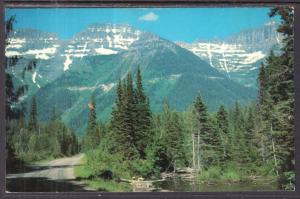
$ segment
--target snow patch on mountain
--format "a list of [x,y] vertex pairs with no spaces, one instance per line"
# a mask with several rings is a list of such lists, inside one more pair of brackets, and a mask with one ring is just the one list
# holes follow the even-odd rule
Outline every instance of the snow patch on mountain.
[[12,37],[8,39],[8,41],[9,45],[7,46],[12,45],[18,45],[26,43],[26,39],[24,38],[16,38]]
[[22,45],[20,44],[9,44],[6,48],[6,49],[10,48],[14,48],[18,49],[22,47]]
[[160,78],[153,78],[148,80],[149,83],[154,84],[161,80]]
[[183,75],[181,74],[173,74],[169,76],[169,79],[172,80],[177,80]]
[[237,44],[230,44],[222,42],[213,43],[209,42],[205,43],[201,42],[191,43],[192,44],[181,42],[177,42],[177,44],[186,49],[192,52],[196,55],[200,57],[201,59],[205,60],[213,67],[228,74],[230,77],[230,73],[234,71],[244,71],[248,69],[248,67],[252,67],[252,64],[258,61],[263,59],[266,55],[261,51],[257,51],[249,52],[244,46]]
[[81,57],[89,55],[105,55],[116,54],[124,50],[128,50],[131,44],[138,40],[141,33],[141,31],[137,30],[130,26],[126,25],[101,24],[100,24],[98,25],[92,25],[85,30],[79,33],[72,39],[68,43],[64,52],[65,54],[69,54],[72,56]]
[[209,76],[205,77],[208,79],[214,79],[212,80],[221,79],[225,79],[223,77]]
[[263,51],[258,51],[251,53],[247,54],[245,60],[241,61],[241,64],[252,64],[264,58],[266,55],[261,52]]
[[111,83],[107,84],[101,84],[100,87],[102,91],[107,92],[111,90],[115,85],[115,83]]
[[27,97],[29,95],[23,95],[19,97],[18,98],[19,103],[20,102],[24,101]]
[[116,84],[114,83],[110,83],[108,84],[102,84],[98,85],[100,84],[93,86],[79,86],[67,87],[68,90],[73,91],[87,91],[87,90],[91,91],[95,90],[99,88],[103,91],[106,92],[110,91]]
[[73,91],[84,91],[88,90],[92,91],[96,89],[96,87],[94,86],[89,86],[91,87],[87,86],[82,86],[80,87],[67,87],[68,90]]
[[37,59],[47,60],[59,56],[66,57],[64,64],[64,71],[68,70],[69,66],[72,62],[72,57],[82,58],[86,56],[101,55],[107,55],[116,54],[129,48],[134,42],[140,39],[140,35],[142,32],[128,25],[100,24],[96,24],[89,27],[76,35],[72,39],[65,41],[60,41],[55,34],[47,33],[36,30],[25,29],[15,31],[9,38],[5,53],[7,57],[18,56],[26,56],[33,57]]
[[36,84],[37,87],[40,88],[40,85],[36,82],[37,72],[35,71],[32,75],[32,80],[34,84]]
[[95,49],[96,53],[100,55],[104,55],[117,54],[118,52],[114,50],[108,49],[101,47],[102,48],[97,48]]
[[33,83],[36,83],[36,79],[37,73],[36,70],[32,75],[32,79]]
[[10,51],[6,50],[5,55],[7,57],[19,56],[22,54],[20,52],[16,51]]
[[64,55],[66,56],[66,59],[64,63],[64,68],[63,69],[64,71],[68,70],[70,65],[72,64],[72,59],[71,61],[70,55],[66,54],[68,55]]
[[272,20],[259,27],[243,30],[222,40],[197,41],[192,43],[176,42],[180,46],[190,51],[202,59],[221,72],[228,75],[228,77],[237,80],[239,83],[249,77],[248,82],[256,82],[253,75],[248,77],[243,75],[247,72],[257,70],[259,67],[259,62],[263,61],[264,59],[269,53],[272,48],[276,50],[280,49],[283,37],[281,34],[276,31],[278,26],[277,21]]
[[46,60],[52,58],[53,56],[56,52],[56,48],[54,47],[39,49],[30,49],[24,52],[22,52],[14,50],[9,50],[10,46],[8,49],[7,47],[5,54],[7,57],[18,56],[32,56],[36,58],[37,59],[41,59]]

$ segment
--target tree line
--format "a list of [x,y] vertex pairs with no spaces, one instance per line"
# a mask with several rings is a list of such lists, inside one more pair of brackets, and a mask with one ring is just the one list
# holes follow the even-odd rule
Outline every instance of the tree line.
[[9,123],[7,135],[8,143],[17,158],[26,162],[31,162],[41,160],[73,155],[79,152],[80,146],[76,134],[70,129],[62,122],[57,110],[53,108],[49,121],[45,123],[40,123],[37,116],[38,114],[38,109],[35,97],[33,97],[32,100],[30,112],[27,121],[25,115],[20,116],[18,120],[13,119]]

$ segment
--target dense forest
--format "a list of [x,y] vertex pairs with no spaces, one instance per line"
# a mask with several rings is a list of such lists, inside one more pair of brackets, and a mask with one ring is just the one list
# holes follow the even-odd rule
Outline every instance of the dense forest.
[[[184,112],[177,112],[171,107],[166,98],[163,107],[163,111],[159,113],[151,112],[150,100],[144,90],[141,69],[129,72],[125,78],[119,80],[116,91],[115,103],[110,121],[104,123],[99,120],[96,113],[97,104],[93,95],[90,100],[88,122],[84,136],[81,141],[81,147],[73,131],[62,122],[54,106],[51,119],[47,122],[41,124],[37,119],[38,106],[33,96],[31,104],[31,109],[26,116],[23,110],[14,110],[12,105],[18,101],[18,94],[26,92],[26,87],[14,88],[10,75],[6,73],[7,117],[7,133],[9,152],[9,157],[16,157],[26,162],[71,155],[79,152],[80,148],[86,155],[86,164],[84,168],[92,178],[104,178],[116,181],[123,178],[142,177],[146,179],[159,178],[162,172],[175,172],[180,168],[192,168],[200,181],[207,182],[241,182],[245,180],[249,180],[251,176],[260,176],[278,181],[279,189],[295,190],[294,153],[294,92],[293,73],[294,69],[293,52],[293,8],[271,8],[270,17],[278,16],[282,19],[278,31],[284,35],[283,46],[280,54],[271,53],[262,65],[259,73],[258,82],[259,89],[257,101],[244,107],[237,102],[233,107],[227,108],[221,104],[218,111],[214,113],[208,112],[206,104],[199,92],[193,102]],[[7,22],[6,32],[12,31],[13,18]],[[18,58],[7,60],[7,67],[13,67]],[[24,73],[34,67],[34,61],[30,66],[25,68]]]
[[275,55],[272,51],[261,67],[258,79],[259,91],[257,101],[247,106],[241,106],[237,101],[234,107],[226,109],[222,104],[216,113],[208,113],[206,104],[199,93],[188,109],[183,112],[177,112],[170,107],[169,102],[165,100],[162,113],[152,113],[149,104],[149,99],[143,89],[141,70],[137,69],[134,82],[131,73],[118,82],[115,105],[112,115],[111,121],[106,124],[97,123],[95,111],[96,107],[95,101],[91,98],[89,121],[83,146],[87,156],[87,165],[92,175],[98,176],[105,172],[111,171],[115,178],[141,176],[148,178],[158,175],[162,172],[175,172],[177,168],[190,167],[198,172],[200,181],[227,181],[232,182],[245,180],[248,176],[262,176],[277,180],[280,189],[293,190],[295,177],[294,168],[294,98],[293,75],[293,8],[273,8],[270,13],[270,17],[281,16],[281,24],[277,30],[284,35],[282,51],[281,55]]
[[78,153],[80,149],[77,137],[74,132],[67,127],[60,119],[56,112],[55,108],[53,108],[52,116],[50,120],[46,123],[39,123],[37,119],[37,106],[34,96],[32,102],[29,118],[27,123],[24,117],[19,118],[19,120],[12,120],[9,127],[8,134],[8,142],[10,146],[14,149],[14,151],[20,159],[26,162],[31,162],[40,160],[51,159],[64,156],[68,156],[73,155]]

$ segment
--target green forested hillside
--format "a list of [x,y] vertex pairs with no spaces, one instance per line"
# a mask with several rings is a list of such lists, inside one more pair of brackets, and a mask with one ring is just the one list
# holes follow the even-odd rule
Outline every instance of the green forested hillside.
[[150,106],[153,112],[162,112],[162,104],[165,99],[178,111],[183,111],[191,104],[196,95],[200,90],[207,102],[209,111],[216,111],[219,104],[222,103],[230,108],[237,100],[242,104],[246,104],[255,99],[256,93],[254,89],[242,86],[232,81],[223,75],[196,56],[190,52],[168,41],[156,37],[154,41],[151,35],[132,46],[131,50],[116,55],[98,56],[94,56],[75,59],[69,70],[64,73],[57,79],[41,88],[36,94],[37,100],[41,105],[39,116],[41,120],[47,120],[49,111],[54,104],[61,112],[63,120],[72,128],[78,130],[82,133],[86,125],[86,120],[88,111],[87,107],[89,96],[95,94],[95,100],[98,105],[97,113],[102,120],[107,121],[110,117],[111,110],[115,96],[116,86],[119,78],[124,78],[129,71],[135,72],[139,65],[142,72],[145,90],[151,99]]

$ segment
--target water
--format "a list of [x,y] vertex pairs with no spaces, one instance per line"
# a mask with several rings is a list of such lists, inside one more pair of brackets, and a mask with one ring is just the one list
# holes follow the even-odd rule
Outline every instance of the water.
[[167,191],[188,192],[229,192],[250,191],[278,191],[277,184],[273,182],[272,183],[268,182],[260,182],[262,181],[256,183],[254,182],[226,184],[215,184],[211,185],[205,184],[201,184],[196,180],[185,180],[179,177],[175,177],[171,178],[167,178],[166,181],[159,182],[155,183],[155,187],[163,191]]

